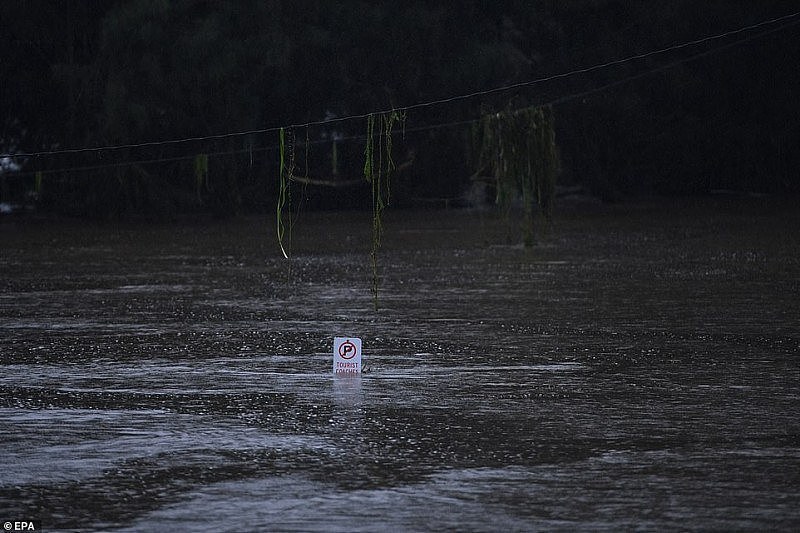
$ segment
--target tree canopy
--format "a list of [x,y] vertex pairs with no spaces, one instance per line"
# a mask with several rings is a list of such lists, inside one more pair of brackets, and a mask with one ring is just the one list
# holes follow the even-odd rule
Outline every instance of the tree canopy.
[[[0,32],[4,50],[0,65],[0,151],[38,154],[18,159],[25,182],[4,176],[4,196],[31,185],[38,171],[44,207],[77,213],[137,210],[212,209],[222,214],[244,209],[267,209],[277,194],[277,127],[314,123],[293,132],[297,164],[308,177],[326,181],[360,175],[367,113],[408,107],[405,135],[395,145],[397,162],[410,164],[394,183],[397,201],[459,196],[470,184],[469,125],[502,110],[552,104],[563,182],[581,185],[606,198],[642,192],[696,193],[722,188],[764,191],[798,191],[800,104],[795,96],[800,78],[800,16],[722,36],[727,32],[795,13],[796,3],[784,0],[645,1],[641,0],[554,0],[478,2],[259,0],[220,2],[200,0],[30,1],[5,3]],[[317,206],[364,205],[370,190],[323,187],[307,193]],[[199,154],[208,158],[205,182],[200,187],[195,169]],[[72,151],[105,146],[123,149]]]

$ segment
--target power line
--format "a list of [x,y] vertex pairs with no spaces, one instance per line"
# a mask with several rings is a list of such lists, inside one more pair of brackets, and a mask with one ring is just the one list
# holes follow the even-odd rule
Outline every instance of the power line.
[[[616,80],[585,90],[564,95],[535,104],[539,106],[557,105],[604,91],[659,72],[708,56],[744,43],[782,30],[786,28],[800,24],[799,20],[727,43],[712,49],[701,52]],[[184,156],[131,160],[113,163],[43,170],[38,171],[43,175],[71,172],[100,170],[110,168],[118,168],[126,166],[187,161],[195,158],[196,154]],[[478,122],[481,118],[473,118],[464,120],[433,124],[404,129],[404,133],[413,133],[473,124]],[[278,144],[260,147],[250,147],[241,149],[206,153],[209,157],[236,155],[248,153],[252,154],[270,151],[278,150]],[[351,141],[362,141],[366,139],[366,135],[352,135],[339,138],[340,142]],[[330,139],[316,139],[307,143],[311,146],[328,143]],[[34,175],[36,170],[14,173],[19,176]],[[317,123],[286,126],[286,128],[303,128]],[[351,117],[344,117],[337,120],[345,120],[349,118],[366,118],[368,114]],[[318,123],[329,123],[336,120],[330,120]]]
[[621,79],[609,82],[597,87],[583,91],[562,96],[549,101],[541,105],[557,105],[572,100],[607,90],[614,87],[648,76],[655,73],[665,71],[679,65],[691,62],[734,47],[739,45],[780,31],[793,26],[800,24],[800,19],[763,32],[745,37],[735,41],[676,60],[667,63]]
[[[54,155],[63,155],[171,145],[223,139],[276,132],[282,129],[304,128],[366,118],[371,115],[387,113],[394,111],[402,112],[445,104],[536,85],[589,73],[723,39],[796,18],[800,15],[800,11],[721,33],[689,41],[659,49],[531,80],[395,108],[301,123],[235,132],[158,141],[91,147],[10,154],[0,154],[0,157],[24,157],[29,158]],[[541,105],[553,105],[600,91],[681,64],[784,29],[799,24],[799,19],[716,48],[702,52],[596,88],[555,99]],[[192,159],[194,155],[170,158],[145,160],[74,168],[76,170],[91,170],[116,167],[128,164],[144,164],[162,161],[166,162]],[[461,121],[418,128],[409,131],[417,131],[470,123],[475,120]],[[218,153],[208,155],[223,155],[253,151],[249,149]],[[277,147],[266,147],[258,150],[269,150]],[[42,171],[49,173],[59,172],[55,170]]]
[[[765,21],[719,34],[690,41],[645,53],[637,54],[620,59],[598,64],[588,67],[575,69],[567,72],[509,85],[423,103],[415,104],[398,110],[403,111],[459,101],[534,85],[566,78],[581,74],[585,74],[666,53],[675,51],[705,43],[718,40],[796,17],[800,15],[800,11],[792,14]],[[782,29],[793,24],[787,24],[778,29]]]

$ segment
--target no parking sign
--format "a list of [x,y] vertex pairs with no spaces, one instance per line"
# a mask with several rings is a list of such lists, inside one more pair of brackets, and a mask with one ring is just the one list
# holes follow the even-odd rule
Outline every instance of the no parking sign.
[[333,370],[334,374],[361,374],[361,360],[362,356],[361,345],[361,339],[352,337],[337,337],[334,339],[333,352]]

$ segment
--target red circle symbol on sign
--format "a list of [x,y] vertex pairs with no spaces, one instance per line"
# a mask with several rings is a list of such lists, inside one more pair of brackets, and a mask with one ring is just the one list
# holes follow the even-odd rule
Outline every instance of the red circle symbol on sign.
[[340,345],[338,350],[339,356],[343,359],[352,359],[356,354],[357,350],[355,345],[352,341],[347,340]]

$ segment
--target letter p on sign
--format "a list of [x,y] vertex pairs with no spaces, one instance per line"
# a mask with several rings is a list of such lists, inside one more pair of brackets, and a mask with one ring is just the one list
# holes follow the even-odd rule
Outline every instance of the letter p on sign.
[[361,374],[361,339],[352,337],[337,337],[334,339],[333,352],[333,370],[334,374]]

